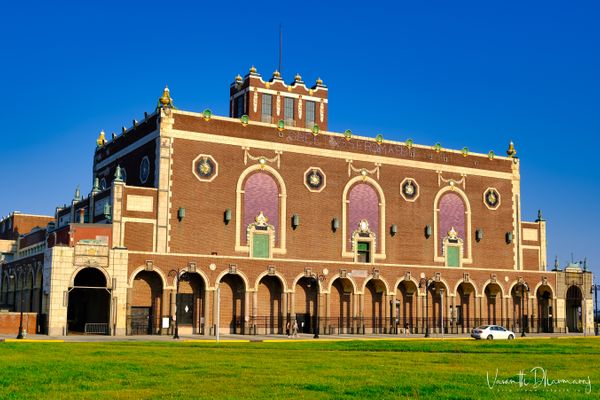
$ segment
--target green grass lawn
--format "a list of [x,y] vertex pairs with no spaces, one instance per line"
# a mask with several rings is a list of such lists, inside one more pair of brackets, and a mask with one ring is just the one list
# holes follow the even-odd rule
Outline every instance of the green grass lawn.
[[[435,340],[261,343],[173,343],[169,342],[99,343],[0,343],[0,399],[42,398],[47,399],[113,398],[126,399],[153,398],[299,399],[430,398],[441,399],[600,398],[600,339],[567,339],[496,341],[443,341]],[[591,394],[588,386],[582,383],[563,383],[536,387],[531,370],[536,367],[545,369],[548,379],[591,380]],[[519,379],[518,374],[521,369],[529,386],[498,383],[490,390],[486,376],[489,371],[491,383],[498,368],[498,380]]]

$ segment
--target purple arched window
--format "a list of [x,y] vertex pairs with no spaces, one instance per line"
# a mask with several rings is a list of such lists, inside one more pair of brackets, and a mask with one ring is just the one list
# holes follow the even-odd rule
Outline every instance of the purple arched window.
[[269,173],[261,172],[257,172],[248,177],[244,185],[243,206],[243,223],[241,235],[242,235],[241,242],[247,245],[247,229],[248,225],[254,223],[261,210],[268,219],[268,223],[274,226],[275,232],[276,246],[279,242],[279,237],[278,233],[279,223],[279,190],[276,182]]
[[462,239],[466,249],[466,222],[465,205],[463,199],[456,193],[449,192],[443,195],[439,201],[439,217],[438,240],[439,244],[438,255],[443,255],[442,251],[443,247],[443,241],[447,236],[452,227],[458,232],[458,237]]
[[[347,231],[348,237],[348,250],[351,250],[352,238],[352,234],[358,227],[360,220],[368,220],[370,231],[377,236],[379,231],[379,198],[377,192],[371,185],[364,183],[359,183],[352,187],[349,193],[348,198],[349,203],[348,208],[348,227]],[[379,248],[379,241],[377,241],[378,245]]]

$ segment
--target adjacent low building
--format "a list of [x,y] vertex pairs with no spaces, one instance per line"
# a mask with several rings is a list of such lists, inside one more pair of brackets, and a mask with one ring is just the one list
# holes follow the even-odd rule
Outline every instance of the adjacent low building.
[[[182,332],[210,335],[217,333],[282,334],[287,320],[298,320],[301,330],[320,334],[434,332],[463,333],[480,324],[497,323],[519,332],[593,332],[591,274],[582,270],[547,270],[546,223],[540,214],[534,222],[521,219],[520,162],[512,142],[505,156],[446,149],[439,144],[429,146],[389,140],[380,134],[369,137],[328,131],[328,89],[320,79],[309,87],[298,74],[291,83],[285,83],[277,71],[266,81],[253,67],[245,77],[238,76],[230,87],[230,117],[214,116],[211,111],[193,112],[176,109],[166,87],[155,111],[107,139],[103,132],[97,140],[93,166],[94,187],[86,198],[77,191],[71,203],[62,207],[39,230],[9,239],[14,247],[4,246],[1,251],[13,255],[2,262],[1,302],[4,308],[19,310],[23,296],[32,298],[22,306],[40,313],[38,329],[55,336],[69,333],[170,334],[177,319]],[[33,246],[38,250],[25,256],[23,251]]]

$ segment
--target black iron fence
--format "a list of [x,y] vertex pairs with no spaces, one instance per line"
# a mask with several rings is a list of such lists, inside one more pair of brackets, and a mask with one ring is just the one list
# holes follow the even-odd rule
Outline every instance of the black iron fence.
[[278,334],[283,334],[285,331],[285,324],[283,316],[257,316],[250,319],[249,323],[251,328],[251,334],[261,335]]
[[[444,319],[442,328],[442,320],[437,317],[423,318],[355,317],[351,318],[337,317],[320,317],[318,321],[319,335],[360,335],[364,334],[401,335],[425,334],[426,330],[431,334],[445,334],[452,335],[469,334],[474,328],[484,325],[500,325],[518,334],[525,333],[567,333],[566,323],[565,319],[545,318],[530,318],[526,316],[524,319],[500,318],[464,318],[459,320],[449,319]],[[235,334],[258,335],[278,335],[285,334],[287,321],[293,322],[284,316],[255,316],[247,319],[243,317],[236,317],[227,322],[221,321],[222,327],[227,325],[229,333]],[[168,316],[164,316],[159,319],[141,315],[128,315],[127,320],[127,335],[163,335],[174,334],[174,321]],[[313,333],[316,320],[312,315],[297,315],[299,333]],[[208,334],[214,334],[214,326],[206,330],[203,324],[199,329],[193,329],[193,333]]]
[[[442,320],[438,318],[388,318],[358,317],[348,318],[338,317],[328,318],[322,317],[318,319],[319,334],[329,335],[352,334],[389,334],[398,335],[423,334],[428,330],[430,334],[469,334],[474,328],[484,325],[499,325],[520,334],[523,330],[527,333],[542,333],[565,332],[565,321],[561,319],[549,318],[527,318],[522,319],[500,318],[475,318],[469,319],[465,318],[457,321],[451,319],[443,320],[443,331],[442,327]],[[250,319],[250,325],[249,334],[284,334],[286,321],[282,318],[266,317],[255,317]],[[316,321],[314,317],[304,317],[297,318],[300,333],[313,333],[313,325]]]
[[84,334],[104,335],[108,335],[110,334],[110,330],[109,325],[108,323],[85,323],[84,328]]
[[174,322],[171,317],[167,315],[160,318],[157,318],[150,315],[141,315],[131,314],[126,317],[126,335],[164,335],[173,334],[174,328]]

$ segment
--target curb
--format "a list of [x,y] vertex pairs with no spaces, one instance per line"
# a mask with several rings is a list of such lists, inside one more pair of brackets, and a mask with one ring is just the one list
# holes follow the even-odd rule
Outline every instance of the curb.
[[248,343],[252,341],[248,339],[223,339],[218,341],[215,339],[183,339],[182,342],[187,343],[218,343],[223,342],[230,343]]
[[66,341],[59,339],[17,339],[8,338],[4,339],[0,339],[0,342],[21,343],[63,343]]

